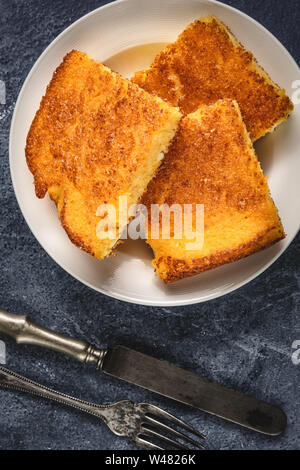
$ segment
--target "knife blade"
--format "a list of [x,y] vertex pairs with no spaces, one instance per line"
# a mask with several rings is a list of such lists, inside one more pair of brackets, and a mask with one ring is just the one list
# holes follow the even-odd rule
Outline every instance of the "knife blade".
[[26,317],[12,314],[0,310],[0,332],[7,334],[15,339],[17,343],[24,343],[42,346],[62,352],[82,362],[94,363],[102,372],[190,406],[258,432],[274,436],[282,433],[285,429],[287,420],[285,414],[279,407],[272,405],[208,379],[163,361],[122,346],[117,346],[111,349],[98,350],[86,342],[66,337],[38,325]]
[[281,409],[253,397],[229,388],[208,379],[165,362],[122,346],[117,346],[108,352],[103,361],[102,370],[108,374],[185,404],[256,431],[271,435],[280,435],[286,427],[286,416]]

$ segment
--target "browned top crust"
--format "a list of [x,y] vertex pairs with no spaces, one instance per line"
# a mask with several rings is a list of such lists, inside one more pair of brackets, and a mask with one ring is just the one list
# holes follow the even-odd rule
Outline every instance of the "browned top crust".
[[178,121],[180,116],[179,112],[158,98],[152,96],[131,82],[112,72],[102,64],[95,61],[86,54],[74,50],[65,56],[64,60],[55,72],[31,126],[27,139],[26,152],[27,163],[34,177],[36,195],[42,199],[48,190],[51,198],[55,200],[62,223],[72,241],[83,249],[101,258],[101,247],[96,237],[96,227],[99,220],[96,216],[97,207],[103,203],[114,203],[119,195],[128,192],[134,181],[137,174],[142,171],[158,134],[166,128],[172,114],[176,111]]
[[180,35],[176,41],[168,46],[165,50],[158,54],[149,69],[136,73],[132,80],[148,91],[159,96],[171,104],[179,107],[184,114],[194,112],[201,104],[213,104],[217,99],[228,98],[235,99],[239,104],[244,121],[253,141],[273,130],[276,125],[285,120],[293,108],[293,104],[282,89],[272,82],[270,78],[258,64],[251,52],[245,50],[225,25],[214,16],[207,16],[196,21],[187,27]]
[[234,100],[218,100],[214,105],[203,105],[198,111],[183,118],[178,131],[166,156],[154,179],[150,183],[141,201],[149,208],[149,225],[151,229],[151,204],[193,204],[195,214],[195,204],[204,204],[204,244],[202,248],[191,250],[186,249],[186,240],[184,236],[178,240],[174,239],[173,221],[171,217],[171,236],[169,240],[152,239],[150,229],[148,242],[154,250],[155,257],[154,264],[159,275],[165,282],[171,282],[241,258],[264,248],[284,237],[284,232],[275,206],[270,196],[266,178],[264,177],[241,116],[238,105]]

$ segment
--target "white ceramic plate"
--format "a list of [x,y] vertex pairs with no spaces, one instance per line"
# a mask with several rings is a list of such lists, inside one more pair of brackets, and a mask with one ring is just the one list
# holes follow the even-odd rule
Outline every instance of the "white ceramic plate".
[[109,4],[90,13],[73,24],[54,40],[37,61],[27,78],[18,98],[12,122],[10,138],[10,160],[12,180],[19,205],[28,224],[36,238],[51,257],[66,271],[85,284],[105,294],[123,300],[146,305],[169,306],[190,304],[208,300],[228,293],[247,283],[261,273],[277,259],[289,245],[299,229],[300,199],[300,160],[299,156],[300,142],[300,106],[296,106],[294,112],[288,122],[281,125],[276,132],[259,141],[256,146],[265,173],[268,177],[272,195],[278,207],[287,235],[284,241],[264,251],[243,260],[179,282],[166,286],[157,278],[151,265],[152,253],[143,241],[127,241],[118,251],[118,256],[102,261],[94,259],[72,245],[59,223],[55,206],[49,199],[39,200],[35,197],[31,175],[27,168],[24,155],[26,136],[45,89],[54,71],[66,53],[73,49],[79,49],[104,62],[117,71],[128,77],[135,71],[148,65],[165,43],[175,40],[176,36],[193,20],[203,15],[214,14],[226,23],[246,47],[250,49],[275,81],[287,90],[288,95],[293,95],[292,83],[300,77],[299,69],[293,59],[276,38],[254,20],[242,13],[221,3],[204,0],[123,0]]

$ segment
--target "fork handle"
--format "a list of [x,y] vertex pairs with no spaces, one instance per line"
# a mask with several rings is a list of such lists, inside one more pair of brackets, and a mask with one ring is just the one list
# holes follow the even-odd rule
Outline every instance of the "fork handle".
[[95,348],[87,342],[63,336],[40,326],[32,321],[28,317],[12,314],[4,311],[0,309],[0,331],[12,337],[18,343],[23,343],[37,345],[55,350],[66,354],[76,359],[81,362],[93,363],[96,364],[97,368],[101,369],[107,350],[99,350]]
[[5,368],[0,365],[0,387],[6,389],[15,390],[21,392],[27,393],[47,399],[79,410],[90,414],[100,418],[107,423],[107,413],[110,407],[109,405],[100,405],[81,400],[53,390],[47,387],[37,383]]

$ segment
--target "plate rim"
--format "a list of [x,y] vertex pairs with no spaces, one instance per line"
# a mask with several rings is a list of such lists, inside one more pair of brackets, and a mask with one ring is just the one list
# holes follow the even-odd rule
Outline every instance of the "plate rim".
[[[71,269],[66,268],[51,255],[48,250],[35,234],[30,225],[24,213],[22,200],[18,192],[17,186],[12,163],[13,131],[19,106],[26,88],[27,84],[42,60],[47,53],[53,46],[57,42],[80,22],[102,10],[115,7],[115,5],[126,2],[128,3],[136,0],[114,0],[87,13],[76,20],[59,33],[49,44],[40,55],[34,63],[26,77],[18,95],[14,109],[11,121],[9,137],[9,158],[10,174],[15,196],[22,215],[33,236],[51,259],[62,269],[79,282],[95,291],[117,300],[138,305],[157,307],[173,307],[198,304],[222,297],[235,291],[257,278],[273,264],[277,261],[280,256],[287,250],[299,232],[300,228],[300,218],[298,224],[298,228],[285,247],[278,251],[274,257],[261,268],[244,280],[236,284],[232,287],[226,288],[224,292],[214,293],[203,296],[190,298],[186,300],[168,300],[154,301],[137,298],[114,292],[112,289],[108,291],[104,288],[96,287],[79,276],[73,273]],[[273,39],[293,64],[300,70],[296,61],[290,53],[274,34],[256,20],[250,16],[236,8],[216,0],[195,0],[201,3],[209,3],[217,5],[239,14],[254,24]]]

